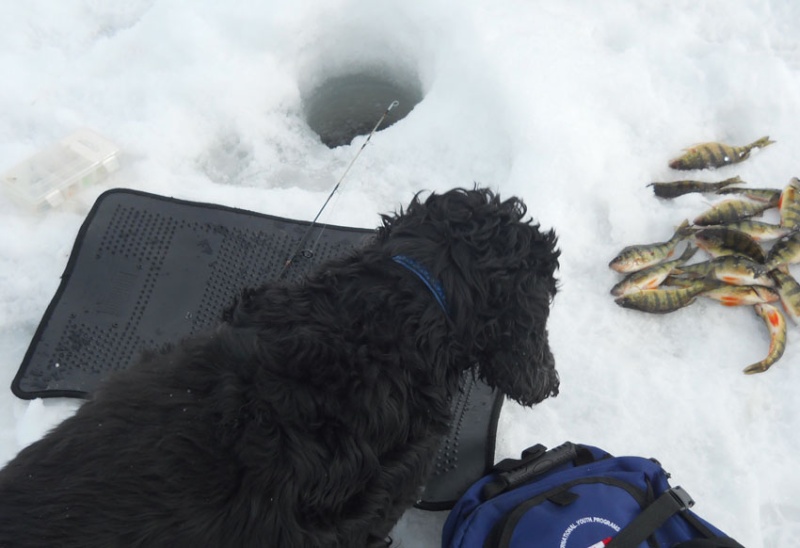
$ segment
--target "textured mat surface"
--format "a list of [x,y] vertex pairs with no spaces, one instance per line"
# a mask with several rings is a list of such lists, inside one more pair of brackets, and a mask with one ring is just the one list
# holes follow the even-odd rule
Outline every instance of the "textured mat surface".
[[[23,399],[51,397],[87,397],[110,372],[130,367],[143,349],[152,349],[210,327],[219,321],[222,311],[243,288],[276,278],[307,232],[308,223],[214,205],[189,202],[128,190],[112,190],[99,197],[79,232],[60,285],[37,330],[11,387],[14,394]],[[444,509],[492,464],[496,423],[502,400],[485,385],[465,375],[463,392],[452,402],[455,418],[450,436],[444,441],[420,506],[431,509]],[[294,259],[286,274],[288,280],[300,277],[316,264],[360,246],[373,234],[372,230],[330,226],[313,228],[306,239],[314,244],[313,253],[304,252]]]

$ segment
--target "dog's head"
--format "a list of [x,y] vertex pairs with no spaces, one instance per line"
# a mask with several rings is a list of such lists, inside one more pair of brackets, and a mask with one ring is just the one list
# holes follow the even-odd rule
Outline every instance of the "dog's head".
[[521,200],[514,198],[504,200],[488,189],[476,188],[471,190],[455,189],[442,194],[432,194],[423,201],[418,194],[406,209],[398,214],[384,217],[377,239],[395,254],[406,254],[425,265],[444,287],[456,339],[451,343],[463,345],[465,352],[475,360],[480,377],[523,405],[532,405],[558,393],[559,380],[549,346],[546,325],[551,302],[558,290],[554,274],[559,265],[555,233],[539,231],[539,225],[524,219],[527,209]]

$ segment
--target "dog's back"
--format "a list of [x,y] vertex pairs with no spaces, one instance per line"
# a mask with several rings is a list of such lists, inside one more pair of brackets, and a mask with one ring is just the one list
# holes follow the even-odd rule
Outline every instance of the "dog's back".
[[[303,316],[304,302],[245,319],[242,309],[232,321],[245,325],[224,325],[212,334],[191,340],[148,358],[104,384],[98,394],[52,432],[25,449],[0,472],[0,546],[365,546],[382,540],[408,505],[412,504],[447,423],[446,387],[427,378],[422,357],[398,357],[410,353],[396,332],[385,335],[396,352],[388,355],[380,371],[372,348],[343,343],[340,338],[352,338],[346,327],[328,328],[329,334],[316,332],[311,319]],[[265,288],[248,302],[259,311],[271,294],[285,290]],[[283,316],[280,325],[267,318],[274,313]],[[268,342],[290,336],[293,344]],[[290,317],[301,325],[292,329]],[[414,374],[416,386],[406,382]]]
[[523,219],[526,208],[517,198],[504,201],[487,189],[458,189],[421,201],[416,197],[405,211],[385,218],[374,241],[352,255],[326,264],[306,280],[292,285],[270,284],[245,292],[218,329],[148,357],[112,378],[76,414],[22,452],[0,472],[0,547],[212,546],[351,547],[379,545],[424,484],[433,454],[448,426],[450,398],[469,367],[492,386],[527,406],[558,393],[558,379],[547,339],[546,322],[556,287],[556,236]]

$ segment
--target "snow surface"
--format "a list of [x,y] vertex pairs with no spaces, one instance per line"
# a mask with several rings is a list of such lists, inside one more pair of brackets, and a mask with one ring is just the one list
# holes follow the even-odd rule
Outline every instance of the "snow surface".
[[[420,78],[425,98],[406,119],[377,134],[359,159],[323,221],[363,227],[376,226],[379,213],[395,210],[419,190],[442,190],[479,182],[526,199],[531,215],[561,236],[561,289],[552,309],[549,334],[562,380],[562,393],[531,410],[507,403],[502,413],[497,458],[512,456],[536,441],[552,446],[568,440],[598,445],[613,453],[656,456],[697,501],[696,511],[750,547],[800,546],[800,490],[797,391],[800,386],[800,328],[791,324],[786,354],[769,372],[744,376],[741,368],[766,356],[769,336],[751,308],[730,309],[705,299],[672,314],[651,316],[617,307],[607,291],[619,278],[606,264],[625,245],[667,240],[677,223],[704,210],[709,199],[695,194],[670,201],[656,200],[646,183],[684,178],[719,180],[738,174],[753,187],[782,187],[798,172],[797,151],[800,147],[800,4],[794,0],[725,0],[657,2],[622,0],[408,2],[328,0],[214,2],[210,0],[31,1],[0,4],[0,171],[79,128],[90,127],[118,143],[125,153],[121,171],[57,210],[33,215],[0,197],[0,385],[8,387],[58,283],[77,231],[95,198],[110,187],[124,187],[310,220],[364,139],[331,151],[304,125],[301,96],[326,76],[377,65],[394,74]],[[0,463],[76,410],[77,400],[19,401],[7,389],[0,392]],[[682,147],[709,139],[743,145],[766,134],[778,142],[742,164],[708,172],[679,174],[666,166]],[[406,546],[435,546],[443,516],[412,511],[400,525]]]

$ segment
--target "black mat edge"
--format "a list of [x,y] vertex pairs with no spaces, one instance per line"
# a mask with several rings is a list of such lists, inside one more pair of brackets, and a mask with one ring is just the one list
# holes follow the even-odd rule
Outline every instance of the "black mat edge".
[[[311,221],[302,221],[218,204],[185,200],[131,189],[115,188],[104,192],[97,198],[82,224],[75,238],[66,267],[60,277],[61,281],[59,286],[42,316],[40,321],[11,385],[11,391],[17,397],[24,400],[31,400],[39,398],[48,398],[65,397],[85,399],[89,396],[85,391],[65,390],[25,391],[20,388],[20,384],[27,370],[27,365],[40,339],[47,327],[50,318],[65,291],[81,250],[85,235],[92,223],[99,209],[107,197],[118,194],[135,195],[186,206],[220,210],[228,212],[304,226],[312,225]],[[376,229],[360,228],[329,224],[317,224],[327,228],[361,232],[365,234],[374,233]]]
[[[489,421],[489,430],[486,437],[484,460],[484,470],[482,476],[474,479],[477,481],[490,472],[494,466],[495,462],[495,457],[497,434],[499,418],[505,398],[505,396],[496,389],[491,393],[494,400],[492,404],[491,415]],[[463,494],[462,492],[458,497],[451,500],[444,501],[428,502],[423,499],[415,503],[414,507],[421,510],[430,511],[448,511],[452,509]]]

